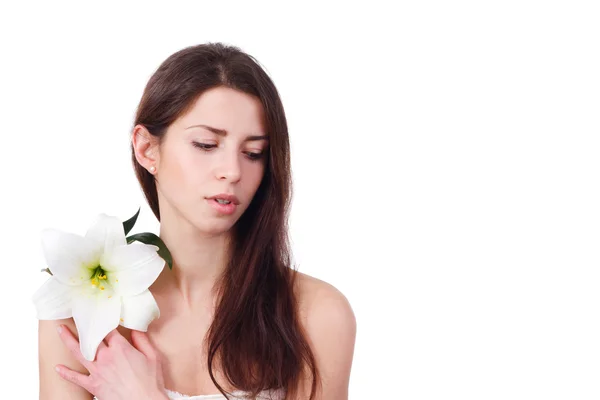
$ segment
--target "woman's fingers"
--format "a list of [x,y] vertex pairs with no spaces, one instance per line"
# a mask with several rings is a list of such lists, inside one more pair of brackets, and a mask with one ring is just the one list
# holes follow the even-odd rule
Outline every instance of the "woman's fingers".
[[97,353],[98,355],[101,351],[105,351],[102,349],[106,349],[108,347],[104,340],[102,341],[101,341],[97,349]]
[[146,333],[141,331],[135,330],[131,330],[131,338],[134,346],[147,357],[150,361],[157,361],[157,355],[155,350]]
[[66,346],[74,356],[78,362],[80,362],[88,371],[92,372],[93,367],[93,363],[84,358],[81,352],[79,341],[75,338],[68,327],[64,325],[60,325],[59,330],[59,335],[61,339]]
[[114,345],[115,344],[124,344],[128,343],[127,339],[119,332],[117,328],[114,329],[108,333],[104,340],[107,343],[109,347]]
[[88,392],[93,393],[92,381],[89,375],[86,375],[72,370],[63,365],[56,365],[56,370],[61,378],[71,382],[87,390]]

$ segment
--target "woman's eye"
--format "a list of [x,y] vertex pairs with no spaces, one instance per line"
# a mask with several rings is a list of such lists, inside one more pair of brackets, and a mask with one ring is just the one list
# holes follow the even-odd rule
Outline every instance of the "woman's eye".
[[260,160],[263,156],[264,153],[263,152],[259,153],[248,152],[247,154],[250,160],[255,161],[256,161]]
[[[205,151],[209,151],[214,148],[218,146],[216,145],[207,144],[203,143],[193,142],[193,146],[201,149]],[[257,161],[261,159],[264,155],[264,152],[255,153],[253,152],[246,152],[248,158],[252,161]]]
[[214,145],[212,145],[201,143],[193,142],[193,145],[198,148],[200,148],[204,150],[207,150],[218,146]]

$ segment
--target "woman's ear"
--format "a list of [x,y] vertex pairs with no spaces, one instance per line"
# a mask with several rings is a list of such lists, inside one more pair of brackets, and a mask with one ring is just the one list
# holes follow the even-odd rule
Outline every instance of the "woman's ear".
[[142,125],[137,124],[134,128],[132,135],[132,143],[136,159],[140,165],[147,169],[150,173],[154,174],[158,169],[158,164],[160,160],[158,148],[158,139],[149,133],[149,131]]

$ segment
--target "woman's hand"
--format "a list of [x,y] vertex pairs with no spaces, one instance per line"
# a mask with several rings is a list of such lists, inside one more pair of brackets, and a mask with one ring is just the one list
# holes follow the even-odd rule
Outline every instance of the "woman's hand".
[[155,399],[168,400],[164,387],[161,365],[156,352],[145,333],[137,330],[131,330],[131,336],[134,347],[115,329],[108,334],[98,348],[95,361],[89,361],[84,358],[80,350],[79,342],[64,324],[59,329],[59,334],[63,342],[79,362],[89,371],[90,375],[81,374],[61,365],[57,365],[57,371],[62,378],[82,387],[95,396],[100,400],[112,400]]

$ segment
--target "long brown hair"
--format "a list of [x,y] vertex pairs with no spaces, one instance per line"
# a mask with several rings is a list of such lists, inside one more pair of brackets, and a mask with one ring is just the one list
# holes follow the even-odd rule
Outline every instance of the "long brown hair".
[[[294,286],[297,272],[291,265],[291,255],[288,234],[288,216],[292,190],[288,129],[283,105],[273,82],[255,59],[237,47],[216,42],[186,47],[169,56],[158,68],[148,81],[137,110],[133,126],[142,125],[161,143],[168,127],[180,116],[186,113],[204,91],[219,86],[231,88],[254,96],[262,102],[269,143],[264,176],[251,203],[232,229],[233,245],[227,267],[219,280],[219,294],[214,318],[207,335],[209,374],[214,384],[223,395],[231,394],[221,387],[213,375],[213,363],[219,358],[224,375],[232,386],[248,392],[253,398],[263,390],[283,388],[289,396],[295,394],[304,378],[309,372],[312,379],[310,399],[314,398],[320,380],[315,360],[300,322]],[[153,175],[137,162],[132,144],[131,157],[137,178],[156,218],[160,221],[157,192]]]

